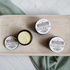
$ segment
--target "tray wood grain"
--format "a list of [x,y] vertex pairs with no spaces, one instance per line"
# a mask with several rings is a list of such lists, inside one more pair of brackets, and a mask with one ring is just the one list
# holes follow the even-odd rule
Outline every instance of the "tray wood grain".
[[[0,18],[0,54],[5,55],[21,55],[36,56],[70,56],[70,15],[1,15]],[[16,36],[19,31],[23,29],[28,29],[33,35],[33,41],[31,42],[32,43],[26,46],[18,45],[20,46],[16,49],[12,51],[9,50],[5,48],[4,43],[5,38],[10,35],[12,35]],[[65,41],[66,47],[65,45],[65,49],[61,52],[59,53],[55,53],[50,50],[48,45],[47,42],[48,38],[52,37],[54,36],[58,36],[62,37]],[[50,31],[49,33],[45,35],[41,35],[36,32],[34,26],[37,20],[42,19],[40,18],[44,18],[49,20],[51,24],[51,26],[52,26]]]

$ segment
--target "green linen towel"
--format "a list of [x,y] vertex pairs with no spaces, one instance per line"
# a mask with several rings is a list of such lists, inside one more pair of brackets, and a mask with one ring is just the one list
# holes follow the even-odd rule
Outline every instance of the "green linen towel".
[[4,15],[24,15],[26,14],[22,11],[9,0],[0,0],[0,13],[2,13]]
[[[54,56],[30,56],[30,58],[32,62],[37,70],[70,70],[70,57],[62,57],[58,56],[60,57]],[[9,0],[0,0],[0,13],[4,15],[24,15],[26,14],[17,7]]]
[[58,56],[30,56],[32,62],[37,70],[70,70],[70,57],[66,57]]

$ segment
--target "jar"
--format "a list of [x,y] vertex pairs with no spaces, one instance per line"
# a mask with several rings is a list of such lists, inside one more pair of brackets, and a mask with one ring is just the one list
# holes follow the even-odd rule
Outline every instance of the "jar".
[[40,34],[46,34],[50,31],[51,27],[51,23],[46,19],[41,19],[37,21],[35,25],[35,27],[36,31]]
[[18,33],[17,37],[18,41],[21,45],[29,45],[32,41],[32,37],[33,39],[32,33],[28,30],[22,30]]
[[65,44],[64,40],[60,37],[54,37],[50,39],[49,44],[50,49],[54,52],[60,52],[65,48]]
[[19,45],[17,38],[14,36],[8,36],[5,40],[5,47],[10,50],[12,50],[16,49]]

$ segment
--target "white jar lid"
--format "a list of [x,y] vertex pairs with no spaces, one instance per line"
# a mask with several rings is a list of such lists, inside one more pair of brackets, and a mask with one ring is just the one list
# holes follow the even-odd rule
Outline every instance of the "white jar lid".
[[64,49],[65,45],[65,43],[63,39],[59,37],[55,37],[50,40],[49,45],[50,49],[54,52],[60,52]]
[[35,27],[36,31],[40,34],[46,34],[50,31],[51,27],[51,23],[46,19],[41,19],[37,21],[35,25]]
[[16,49],[17,48],[19,44],[16,37],[12,36],[8,36],[5,40],[5,45],[7,49],[12,50]]

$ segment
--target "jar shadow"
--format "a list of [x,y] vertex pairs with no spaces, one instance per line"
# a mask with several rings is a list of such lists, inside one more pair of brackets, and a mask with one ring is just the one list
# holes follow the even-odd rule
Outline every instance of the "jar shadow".
[[52,37],[53,39],[53,34],[51,37],[51,34],[49,35],[50,37],[48,37],[38,42],[41,44],[41,45],[49,49],[51,49],[49,47],[49,43],[51,39]]
[[30,17],[26,20],[29,20],[25,22],[29,23],[27,24],[27,28],[28,28],[36,33],[35,26],[36,22],[41,18],[38,17]]

